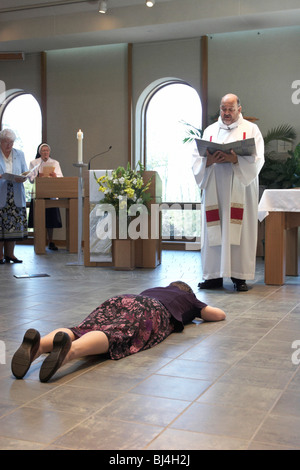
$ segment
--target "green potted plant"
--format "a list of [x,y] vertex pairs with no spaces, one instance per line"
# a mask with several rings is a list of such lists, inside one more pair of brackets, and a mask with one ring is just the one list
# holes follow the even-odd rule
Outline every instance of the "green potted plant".
[[260,185],[265,189],[286,189],[300,186],[300,143],[295,147],[294,151],[288,151],[289,157],[285,158],[280,158],[275,151],[270,150],[270,142],[281,140],[285,142],[292,143],[296,137],[295,129],[291,125],[284,124],[270,130],[264,138],[265,146],[265,163],[260,173],[259,178]]

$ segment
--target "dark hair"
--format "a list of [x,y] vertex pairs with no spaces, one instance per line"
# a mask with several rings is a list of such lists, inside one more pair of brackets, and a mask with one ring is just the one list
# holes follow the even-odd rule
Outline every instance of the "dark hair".
[[37,152],[35,158],[36,159],[41,157],[40,153],[39,152],[39,148],[41,144],[39,144],[37,148]]
[[189,285],[182,281],[175,281],[171,283],[170,282],[170,286],[175,286],[184,291],[191,293],[193,293],[193,291],[191,287]]

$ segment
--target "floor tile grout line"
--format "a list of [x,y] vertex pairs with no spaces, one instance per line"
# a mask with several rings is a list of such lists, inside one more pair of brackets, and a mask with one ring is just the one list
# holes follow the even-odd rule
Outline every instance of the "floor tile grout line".
[[[271,292],[265,293],[267,292],[261,292],[263,295],[263,297],[259,299],[255,299],[255,303],[252,303],[251,307],[249,307],[241,313],[236,314],[235,312],[234,316],[230,319],[230,322],[227,322],[227,326],[228,326],[232,325],[232,321],[239,318],[247,312],[249,311],[249,308],[253,308],[259,304],[260,302],[269,298],[274,294],[278,293],[278,292],[282,291],[284,296],[286,295],[284,291],[285,289],[277,288],[279,289],[276,289]],[[67,386],[65,385],[72,386],[71,381],[77,377],[80,377],[88,371],[86,369],[82,371],[81,370],[80,374],[76,375],[68,380],[63,379],[65,381],[57,386],[62,387]],[[218,334],[222,335],[224,331],[223,329],[226,325],[225,324],[217,331],[210,332],[209,336],[207,337],[212,337],[212,335],[216,335]],[[275,322],[274,326],[273,324],[273,328],[276,328],[280,323],[280,321],[284,321],[284,319],[288,318],[286,317],[290,312],[291,313],[291,309],[287,314],[285,310],[285,316]],[[145,379],[152,376],[160,370],[165,366],[160,366],[158,369],[151,371],[151,373],[146,376],[143,380],[147,380]],[[180,356],[184,353],[182,351],[180,354],[176,354],[174,357],[170,357],[168,361],[164,364],[171,364],[169,363],[173,361],[178,357],[182,357]],[[168,275],[164,273],[164,276],[159,275],[158,277],[162,279],[168,279]],[[46,312],[42,321],[46,321],[47,323],[47,316],[50,315]],[[195,344],[199,344],[207,338],[202,338],[201,341],[200,341]],[[95,364],[92,369],[93,370],[97,368],[98,364]],[[265,337],[265,334],[264,337],[260,338],[256,343],[261,340],[262,342]],[[195,345],[194,343],[194,345],[190,345],[188,349],[184,349],[186,351]],[[244,359],[246,352],[245,352],[240,360]],[[269,332],[273,331],[273,329],[269,328],[268,330]],[[133,393],[135,392],[129,391],[133,388],[130,388],[128,393]],[[72,278],[77,276],[74,274],[72,274]],[[111,274],[107,274],[107,277],[111,277]],[[288,286],[286,286],[286,291],[287,293],[288,291]],[[251,348],[255,347],[254,343]],[[30,402],[29,403],[33,401],[33,399],[28,401]],[[151,277],[152,281],[155,278]],[[279,337],[279,341],[281,339],[280,335]],[[194,401],[198,399],[199,398],[195,398]],[[117,283],[115,280],[112,282]],[[143,282],[147,282],[145,280],[145,278]],[[91,371],[91,368],[87,369]],[[220,378],[216,378],[217,381]],[[290,379],[289,382],[290,383],[292,379]],[[236,362],[239,363],[238,359]],[[249,350],[253,350],[251,349],[249,348]],[[287,388],[288,384],[286,384]],[[149,446],[149,442],[147,445]],[[78,280],[80,277],[79,275]],[[47,392],[44,393],[48,393],[48,390]],[[126,281],[129,282],[131,281]],[[51,389],[54,390],[56,389]]]
[[273,404],[271,408],[269,410],[265,417],[262,421],[261,423],[253,434],[250,440],[250,446],[253,441],[254,441],[255,437],[258,433],[266,421],[270,416],[275,407],[286,391],[290,384],[293,380],[296,375],[300,369],[300,365],[299,367],[298,365],[295,371],[277,398],[278,399],[275,399]]
[[[164,430],[162,430],[160,434],[164,434],[162,433],[167,429],[184,413],[195,403],[199,400],[199,398],[203,395],[224,376],[224,375],[241,361],[242,361],[247,354],[274,328],[282,321],[284,317],[290,313],[288,312],[285,316],[276,323],[265,335],[261,338],[244,354],[243,358],[241,358],[235,362],[227,369],[209,386],[196,398],[192,401],[188,407],[184,410],[175,418],[173,420]],[[266,413],[266,415],[264,419],[261,424],[263,423],[266,418],[267,420],[268,413]],[[220,331],[219,330],[217,331],[212,333],[212,335],[216,334]],[[249,441],[248,448],[250,444],[251,446],[251,439],[249,439]],[[239,317],[245,313],[244,311],[243,313],[239,314],[238,317]],[[235,320],[235,318],[231,320],[229,324]],[[179,358],[183,353],[182,353],[176,358]],[[153,442],[156,440],[158,436],[152,441]],[[191,346],[188,350],[192,348],[194,346]],[[259,304],[263,299],[258,302],[258,304]],[[282,394],[281,393],[278,399],[280,398]],[[252,306],[248,308],[253,308],[253,306]],[[204,338],[200,343],[201,342],[206,339]],[[234,437],[232,436],[228,436],[232,438]],[[297,373],[295,372],[293,376]],[[149,447],[150,443],[147,447]],[[210,334],[209,337],[211,336]]]

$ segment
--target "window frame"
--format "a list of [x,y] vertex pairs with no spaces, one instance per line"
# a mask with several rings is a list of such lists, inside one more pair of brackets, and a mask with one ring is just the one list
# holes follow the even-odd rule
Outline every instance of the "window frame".
[[[174,78],[169,78],[160,80],[154,83],[147,88],[144,97],[141,95],[140,99],[143,99],[142,104],[139,109],[140,115],[140,132],[138,133],[140,140],[140,156],[139,160],[146,169],[147,161],[147,113],[150,102],[155,95],[157,93],[166,87],[175,84],[180,84],[188,86],[194,89],[189,83],[183,80]],[[192,206],[190,210],[199,210],[199,202],[179,202],[163,202],[164,205],[169,205],[170,209],[168,210],[175,210],[176,204],[178,210],[184,209],[184,206],[188,204]],[[170,236],[170,238],[163,238],[164,243],[178,244],[179,240],[175,236]],[[181,242],[190,242],[194,243],[200,240],[196,237],[187,237],[183,235],[181,238]],[[201,99],[199,95],[200,103]]]

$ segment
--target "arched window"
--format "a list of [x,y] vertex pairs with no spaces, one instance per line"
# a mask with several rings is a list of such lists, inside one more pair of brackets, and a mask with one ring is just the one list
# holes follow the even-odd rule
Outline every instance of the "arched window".
[[24,152],[27,164],[29,165],[30,161],[34,159],[36,155],[37,146],[41,143],[42,135],[42,119],[41,110],[38,102],[31,94],[27,93],[23,90],[9,90],[5,92],[5,97],[0,107],[0,119],[1,129],[8,128],[12,129],[15,133],[17,137],[14,146]]
[[[13,147],[23,150],[28,167],[30,162],[35,159],[37,148],[42,139],[42,116],[40,107],[38,102],[31,94],[27,93],[23,90],[15,89],[5,91],[1,94],[0,111],[0,126],[1,130],[7,128],[12,129],[15,133],[17,137]],[[24,183],[26,195],[26,200],[30,202],[33,186],[28,180]]]
[[198,93],[186,83],[178,81],[169,81],[156,86],[148,95],[144,108],[144,160],[146,169],[157,171],[162,180],[163,192],[162,201],[169,203],[170,210],[163,210],[163,239],[178,240],[200,240],[200,192],[191,169],[192,155],[195,150],[195,143],[184,143],[188,128],[185,123],[190,124],[196,128],[201,129],[202,110],[201,103]]

